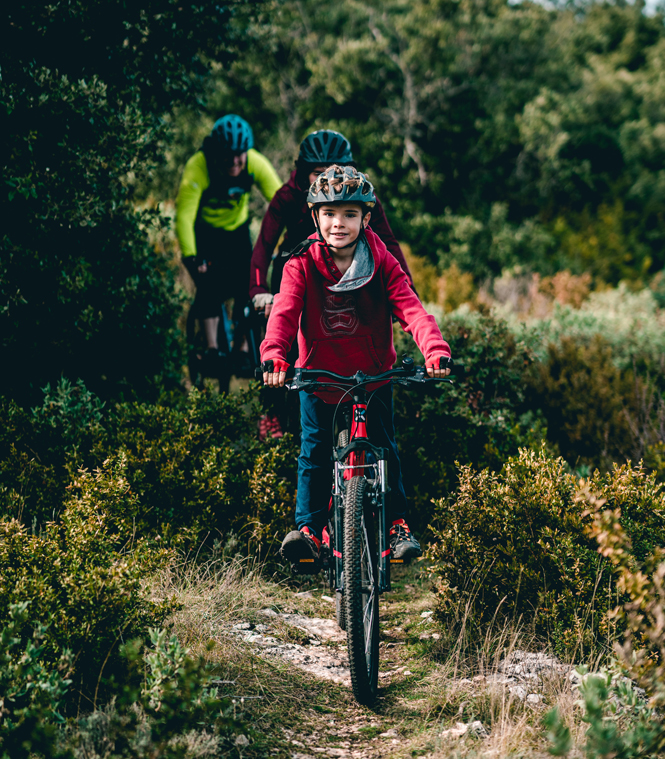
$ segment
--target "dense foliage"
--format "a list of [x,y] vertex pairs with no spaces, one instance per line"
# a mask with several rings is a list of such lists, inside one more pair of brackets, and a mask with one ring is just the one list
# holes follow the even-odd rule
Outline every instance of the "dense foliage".
[[[351,139],[359,168],[369,170],[399,239],[408,244],[419,294],[438,309],[443,333],[467,375],[429,394],[399,391],[394,405],[413,528],[421,535],[434,516],[433,564],[439,580],[440,613],[469,615],[482,624],[503,616],[529,618],[562,654],[580,657],[624,628],[624,665],[662,702],[662,562],[665,461],[665,257],[664,16],[621,1],[550,5],[502,0],[343,0],[336,3],[234,0],[210,5],[181,0],[37,2],[4,7],[0,27],[1,212],[0,336],[0,756],[215,756],[235,753],[228,704],[217,699],[207,669],[163,630],[174,602],[150,595],[150,577],[179,550],[222,542],[269,559],[294,519],[297,444],[291,436],[260,443],[255,432],[261,411],[256,388],[234,396],[173,392],[181,380],[180,294],[173,241],[156,201],[172,200],[180,170],[219,114],[235,110],[252,122],[258,148],[287,176],[302,136],[316,127],[338,128]],[[626,754],[642,741],[663,747],[658,719],[608,678],[583,683],[591,755]],[[614,702],[639,712],[637,728],[609,735],[603,713]],[[549,723],[563,754],[566,734],[554,717]],[[398,351],[418,355],[411,339],[399,332]]]
[[203,659],[191,657],[176,638],[157,628],[149,629],[151,645],[145,649],[140,638],[119,646],[120,654],[130,675],[125,682],[113,682],[113,703],[104,709],[99,708],[65,722],[64,709],[67,699],[73,701],[72,655],[66,651],[55,663],[46,657],[43,642],[47,627],[29,622],[29,602],[10,605],[8,622],[0,630],[0,679],[3,709],[0,715],[0,758],[5,759],[27,759],[38,756],[48,759],[135,759],[158,756],[167,759],[179,759],[195,751],[200,758],[234,755],[233,731],[239,731],[243,726],[230,716],[232,707],[229,698],[220,698],[211,682],[213,671]]
[[500,472],[476,471],[470,466],[460,466],[458,490],[452,498],[438,501],[436,519],[436,542],[430,551],[439,577],[440,615],[470,615],[477,621],[489,622],[499,616],[533,619],[537,631],[547,634],[560,655],[582,657],[600,643],[613,640],[616,631],[607,613],[617,604],[622,590],[610,565],[600,557],[592,532],[593,512],[589,503],[601,500],[618,513],[623,532],[630,542],[632,560],[643,561],[665,542],[665,526],[662,515],[665,499],[664,487],[640,467],[621,466],[606,474],[597,473],[584,482],[567,472],[564,460],[524,449],[508,459]]
[[2,7],[0,56],[0,130],[4,136],[0,156],[3,177],[0,206],[3,222],[0,263],[0,343],[4,370],[0,379],[0,391],[33,402],[48,379],[83,377],[91,388],[103,395],[156,396],[155,381],[165,377],[179,382],[181,359],[175,323],[181,306],[174,289],[174,273],[167,259],[156,251],[148,236],[162,227],[154,210],[136,208],[132,199],[137,180],[161,160],[159,138],[164,132],[163,114],[177,103],[194,101],[205,71],[199,52],[203,50],[224,61],[232,34],[229,18],[242,3],[217,3],[214,14],[196,3],[165,0],[136,4],[107,0],[101,3],[33,2]]
[[[529,343],[516,337],[503,320],[477,313],[447,315],[441,321],[442,333],[451,346],[453,356],[464,362],[464,374],[451,385],[438,385],[425,392],[397,390],[395,405],[395,422],[408,495],[413,505],[411,521],[421,531],[428,525],[432,512],[431,500],[451,491],[456,487],[456,462],[471,463],[475,466],[499,469],[507,456],[516,453],[520,445],[537,444],[543,432],[538,415],[525,406],[526,381],[534,361],[534,352]],[[398,351],[417,357],[418,352],[412,340],[400,331],[397,342]]]
[[98,696],[106,697],[108,679],[117,673],[121,641],[147,634],[148,626],[163,622],[173,608],[167,600],[159,602],[149,599],[145,591],[145,580],[169,559],[168,552],[135,535],[131,515],[137,496],[129,489],[121,467],[110,467],[93,475],[83,472],[74,485],[57,520],[44,525],[38,534],[31,533],[19,520],[4,518],[0,522],[0,624],[9,619],[13,604],[28,603],[31,622],[43,626],[43,660],[55,665],[68,651],[72,653],[70,673],[76,687],[75,704],[90,706]]
[[[259,443],[256,432],[259,409],[256,390],[236,395],[216,395],[194,391],[177,407],[155,406],[135,402],[104,406],[80,381],[74,385],[63,379],[55,389],[47,388],[42,405],[27,413],[11,401],[0,404],[0,517],[17,520],[37,531],[50,522],[61,523],[73,498],[84,498],[92,506],[106,502],[115,518],[139,537],[158,539],[165,545],[194,546],[211,534],[216,538],[235,530],[241,532],[254,551],[272,551],[276,531],[284,529],[292,517],[295,485],[295,448],[291,435],[270,444]],[[118,502],[106,498],[106,487],[117,493]]]
[[[665,635],[663,630],[665,565],[662,545],[646,555],[636,552],[617,503],[590,493],[588,501],[593,520],[591,533],[598,543],[600,552],[612,567],[618,577],[617,585],[625,600],[611,612],[627,628],[622,640],[614,642],[614,665],[592,674],[584,667],[579,670],[578,690],[582,698],[578,703],[584,708],[584,720],[587,724],[585,754],[590,759],[599,759],[609,755],[625,757],[660,756],[665,745],[665,729],[662,718],[662,705],[665,700],[664,673]],[[551,753],[557,756],[567,756],[573,747],[570,732],[561,714],[554,710],[547,715],[546,723],[550,731]]]
[[[590,272],[599,280],[642,279],[663,269],[664,201],[662,177],[665,32],[662,13],[645,16],[642,5],[615,2],[552,6],[504,0],[396,0],[362,3],[346,0],[324,8],[315,0],[271,4],[246,33],[253,43],[249,51],[215,73],[208,86],[204,112],[207,126],[220,111],[235,110],[255,123],[264,149],[288,170],[300,139],[312,128],[340,128],[351,140],[358,163],[376,182],[398,236],[445,268],[453,263],[481,279],[519,263],[548,274],[567,267],[575,273]],[[175,119],[179,136],[161,192],[170,196],[181,161],[200,143],[203,127],[197,113],[183,112]]]

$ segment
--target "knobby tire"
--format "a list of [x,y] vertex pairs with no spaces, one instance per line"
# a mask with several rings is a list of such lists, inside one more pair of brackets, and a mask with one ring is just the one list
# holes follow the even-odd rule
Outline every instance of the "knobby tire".
[[356,476],[348,480],[345,498],[344,529],[344,603],[346,614],[346,628],[351,679],[354,696],[359,703],[369,705],[376,699],[378,684],[379,638],[379,608],[378,575],[374,522],[366,493],[367,483],[364,477]]

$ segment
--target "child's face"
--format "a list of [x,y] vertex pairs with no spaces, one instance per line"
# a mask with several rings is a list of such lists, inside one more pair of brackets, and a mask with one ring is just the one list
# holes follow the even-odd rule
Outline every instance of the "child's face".
[[322,205],[319,209],[318,215],[320,228],[324,239],[329,246],[336,248],[343,248],[356,240],[362,228],[367,226],[371,215],[369,211],[363,218],[361,203],[344,203],[340,204]]

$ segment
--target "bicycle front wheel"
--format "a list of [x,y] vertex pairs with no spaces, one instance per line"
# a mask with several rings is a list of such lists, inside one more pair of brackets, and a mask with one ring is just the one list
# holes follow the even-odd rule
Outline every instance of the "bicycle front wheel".
[[356,476],[349,481],[346,489],[344,523],[344,598],[346,614],[346,626],[349,660],[353,693],[357,701],[362,704],[371,704],[376,697],[378,684],[379,624],[378,573],[374,521],[366,493],[367,483],[364,477]]

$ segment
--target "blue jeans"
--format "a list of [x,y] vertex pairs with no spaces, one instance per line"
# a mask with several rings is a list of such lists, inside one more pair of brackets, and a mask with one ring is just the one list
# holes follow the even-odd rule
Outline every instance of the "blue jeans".
[[[337,441],[333,439],[333,417],[337,404],[329,404],[310,394],[300,393],[301,417],[301,451],[298,460],[298,487],[296,501],[296,525],[298,529],[306,525],[320,537],[323,527],[327,524],[329,502],[332,490],[332,449]],[[373,445],[389,449],[388,469],[390,492],[390,516],[392,520],[406,517],[406,497],[402,481],[400,462],[395,437],[393,417],[392,386],[388,383],[373,394],[368,406],[368,434]],[[337,421],[343,421],[340,408]]]

